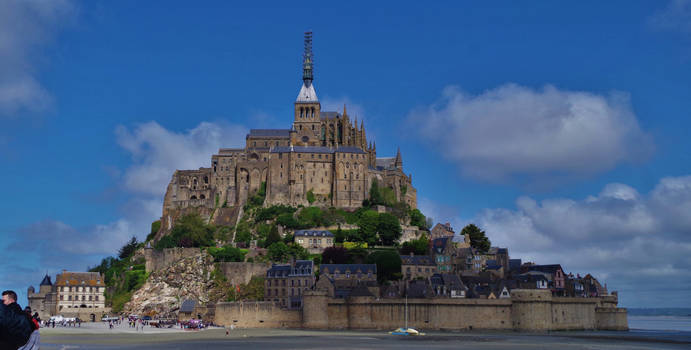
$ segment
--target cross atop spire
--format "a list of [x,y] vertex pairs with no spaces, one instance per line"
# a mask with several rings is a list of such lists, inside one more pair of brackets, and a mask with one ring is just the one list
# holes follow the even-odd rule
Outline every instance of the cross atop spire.
[[303,79],[305,86],[309,87],[313,80],[313,66],[312,43],[312,33],[313,32],[309,31],[305,33],[304,45],[303,64]]

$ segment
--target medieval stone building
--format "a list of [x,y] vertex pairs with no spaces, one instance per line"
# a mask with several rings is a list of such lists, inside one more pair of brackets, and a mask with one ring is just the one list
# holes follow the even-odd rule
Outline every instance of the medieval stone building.
[[392,188],[396,200],[407,203],[412,208],[416,207],[416,191],[412,184],[412,176],[404,173],[400,150],[395,157],[377,158],[376,143],[367,140],[364,123],[351,118],[344,105],[342,112],[323,111],[313,83],[313,63],[311,47],[311,33],[306,33],[303,61],[303,83],[294,105],[293,125],[286,129],[252,129],[247,136],[244,148],[221,148],[217,154],[211,156],[211,166],[193,170],[177,170],[173,175],[164,199],[164,217],[166,211],[193,207],[200,208],[235,207],[244,205],[249,197],[265,186],[266,196],[265,205],[283,204],[292,206],[307,205],[313,197],[313,205],[355,209],[361,206],[363,201],[368,198],[371,185],[376,180],[379,186]]

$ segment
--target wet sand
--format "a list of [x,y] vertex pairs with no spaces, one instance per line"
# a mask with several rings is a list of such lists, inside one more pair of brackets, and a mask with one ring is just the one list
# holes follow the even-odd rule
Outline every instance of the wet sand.
[[475,331],[471,332],[428,332],[426,336],[416,337],[392,336],[382,331],[327,331],[276,329],[233,329],[226,335],[225,329],[216,328],[199,331],[186,331],[178,329],[158,329],[147,327],[138,331],[123,324],[112,330],[101,324],[82,324],[82,328],[45,328],[41,330],[42,349],[192,349],[203,350],[226,349],[444,349],[613,349],[687,349],[691,347],[691,337],[687,334],[648,332],[564,332],[538,333],[492,332]]

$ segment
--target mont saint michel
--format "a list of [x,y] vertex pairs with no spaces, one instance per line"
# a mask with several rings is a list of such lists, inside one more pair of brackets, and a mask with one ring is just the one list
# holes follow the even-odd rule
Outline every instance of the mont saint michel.
[[684,50],[688,0],[637,3],[555,4],[494,3],[490,6],[449,2],[287,4],[270,1],[260,5],[211,0],[192,6],[183,0],[161,4],[72,0],[29,1],[0,1],[0,157],[5,165],[0,240],[6,263],[0,266],[3,300],[0,306],[0,348],[295,348],[475,348],[604,347],[679,348],[691,344],[686,290],[691,289],[690,245],[691,169],[683,151],[691,147],[685,114],[691,107]]

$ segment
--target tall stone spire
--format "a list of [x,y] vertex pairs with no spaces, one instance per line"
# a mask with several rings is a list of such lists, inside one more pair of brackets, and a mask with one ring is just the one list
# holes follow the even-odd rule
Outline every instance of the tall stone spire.
[[402,169],[402,159],[400,151],[400,147],[398,147],[397,152],[397,154],[394,163],[396,168],[401,169]]
[[303,63],[303,81],[306,87],[308,87],[312,84],[313,78],[313,66],[312,43],[312,33],[312,31],[305,32],[304,46]]
[[303,62],[303,84],[298,95],[296,102],[301,103],[318,103],[318,99],[313,84],[313,65],[312,42],[312,32],[305,32]]

